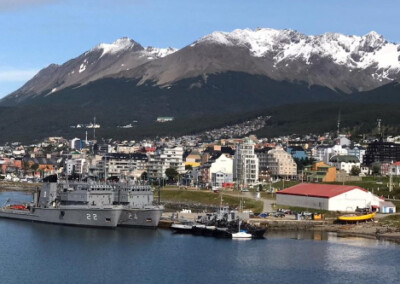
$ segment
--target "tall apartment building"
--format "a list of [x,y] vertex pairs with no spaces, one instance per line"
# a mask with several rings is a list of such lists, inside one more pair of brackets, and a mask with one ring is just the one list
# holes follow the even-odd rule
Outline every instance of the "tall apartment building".
[[169,168],[173,168],[177,170],[177,172],[181,174],[185,172],[185,165],[183,159],[183,152],[184,154],[183,147],[176,146],[178,147],[169,148],[167,147],[159,149],[153,153],[149,153],[148,156],[149,160],[148,161],[147,170],[149,177],[154,179],[161,178],[166,178],[165,171]]
[[276,147],[276,148],[268,152],[268,169],[271,176],[282,177],[291,177],[297,175],[297,165],[291,155],[285,151],[280,147]]
[[265,147],[260,149],[255,149],[255,152],[259,160],[259,171],[262,171],[267,170],[268,166],[268,152],[273,148],[269,147]]
[[244,185],[244,186],[258,182],[258,173],[259,161],[257,156],[254,151],[254,147],[255,143],[251,140],[249,138],[245,138],[243,142],[236,144],[236,151],[234,156],[233,171],[234,179],[240,184]]

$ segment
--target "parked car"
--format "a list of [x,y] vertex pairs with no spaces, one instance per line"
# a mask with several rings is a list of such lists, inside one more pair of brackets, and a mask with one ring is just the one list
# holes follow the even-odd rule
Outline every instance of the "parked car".
[[282,213],[290,215],[291,213],[292,212],[288,209],[281,209],[281,208],[276,211],[281,212],[282,212]]
[[274,215],[274,217],[280,218],[284,218],[285,217],[285,213],[283,212],[276,212]]
[[313,213],[309,212],[301,212],[300,215],[301,215],[301,219],[312,219],[312,217]]
[[264,218],[268,217],[269,213],[265,212],[263,214],[262,212],[259,216],[259,217]]

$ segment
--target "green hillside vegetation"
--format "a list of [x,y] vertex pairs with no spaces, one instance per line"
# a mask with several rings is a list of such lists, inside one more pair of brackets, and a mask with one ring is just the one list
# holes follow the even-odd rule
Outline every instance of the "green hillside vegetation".
[[[272,117],[267,126],[255,133],[262,138],[294,133],[302,134],[311,132],[318,133],[329,131],[336,128],[337,114],[341,110],[343,128],[357,135],[373,131],[378,117],[383,119],[388,132],[394,133],[399,130],[400,118],[398,107],[400,100],[398,85],[392,84],[364,94],[348,95],[322,87],[314,86],[310,87],[302,83],[274,81],[264,76],[254,76],[242,73],[229,72],[209,76],[206,82],[201,78],[194,78],[181,81],[167,88],[161,88],[150,83],[137,86],[138,81],[123,79],[103,79],[84,86],[68,88],[47,96],[38,96],[15,106],[9,101],[4,101],[0,109],[0,143],[11,141],[31,142],[48,136],[83,137],[86,129],[74,129],[69,126],[81,123],[90,123],[95,115],[101,128],[95,131],[98,138],[133,139],[158,136],[191,134],[212,128],[216,128],[250,119],[260,115],[271,115]],[[173,116],[176,120],[166,123],[154,123],[158,116]],[[131,123],[136,127],[125,129],[117,128],[118,125],[126,125]]]

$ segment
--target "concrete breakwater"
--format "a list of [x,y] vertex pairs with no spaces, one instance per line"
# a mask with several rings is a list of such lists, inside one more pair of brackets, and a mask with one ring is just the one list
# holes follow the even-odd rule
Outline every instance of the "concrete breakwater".
[[328,224],[328,221],[301,220],[279,220],[265,219],[251,218],[246,221],[252,225],[263,228],[267,228],[269,230],[307,230],[315,228],[320,228]]

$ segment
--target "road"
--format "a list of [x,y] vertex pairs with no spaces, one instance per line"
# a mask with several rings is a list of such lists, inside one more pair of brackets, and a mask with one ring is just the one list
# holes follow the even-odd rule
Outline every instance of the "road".
[[275,202],[275,200],[259,197],[261,198],[258,198],[256,197],[257,193],[251,192],[228,192],[224,191],[223,194],[226,195],[237,197],[243,197],[256,200],[257,201],[262,201],[263,203],[263,212],[273,212],[275,211],[272,206]]

